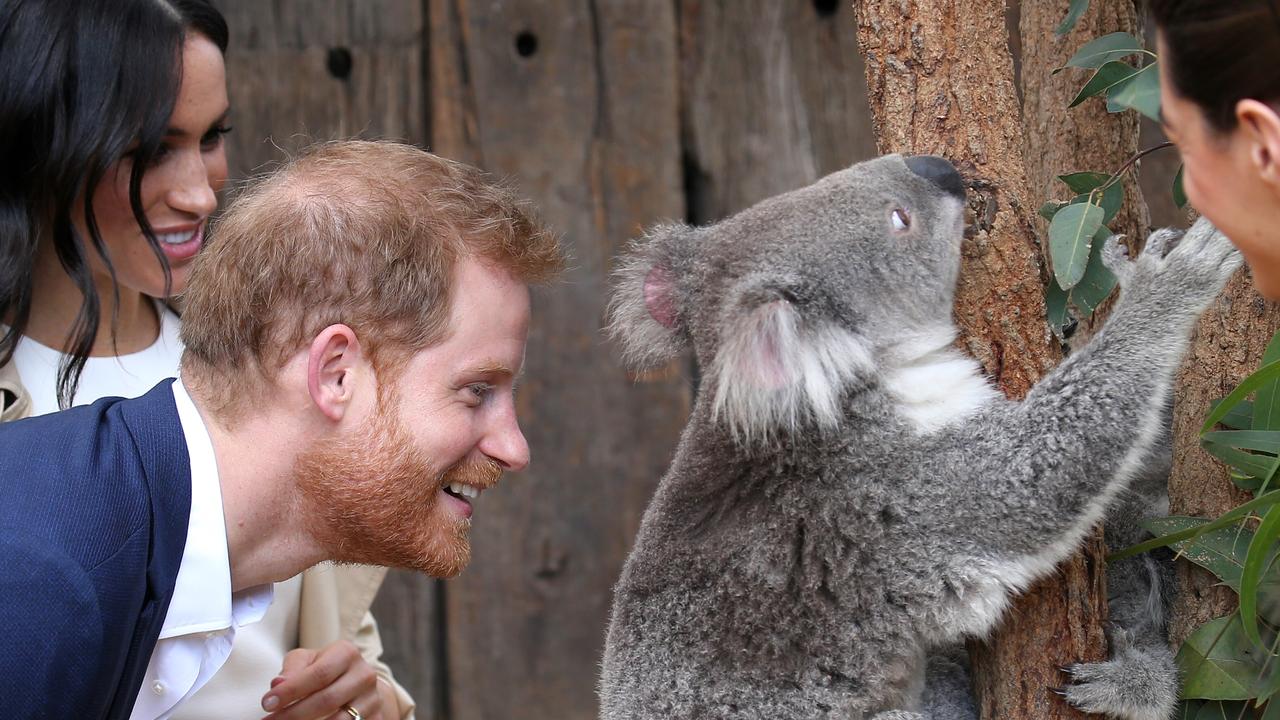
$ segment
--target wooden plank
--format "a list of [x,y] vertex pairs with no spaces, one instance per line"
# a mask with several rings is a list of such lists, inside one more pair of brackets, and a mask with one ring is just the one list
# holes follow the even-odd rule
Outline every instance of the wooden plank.
[[424,0],[217,0],[231,28],[231,44],[226,58],[234,131],[228,138],[232,177],[242,177],[255,168],[306,145],[310,141],[360,136],[390,138],[425,144],[426,132],[423,68],[424,58]]
[[767,197],[811,183],[819,177],[875,155],[876,149],[866,98],[864,71],[857,43],[857,29],[849,3],[818,0],[782,3],[775,0],[683,0],[680,4],[681,68],[687,181],[689,186],[691,218],[699,223],[717,220]]
[[655,220],[685,216],[680,173],[676,39],[673,3],[643,0],[518,0],[482,4],[443,0],[429,7],[432,134],[434,150],[508,177],[562,235],[573,257],[566,282],[537,294],[519,411],[534,459],[529,471],[506,479],[478,504],[473,532],[473,563],[459,579],[445,583],[449,718],[595,719],[595,687],[612,588],[653,488],[668,463],[690,403],[687,377],[680,373],[637,385],[619,365],[616,353],[600,332],[611,262],[624,241]]
[[[312,140],[357,136],[394,138],[425,145],[427,128],[423,81],[425,14],[422,0],[214,0],[227,18],[231,36],[227,65],[234,132],[228,137],[232,183],[259,167],[278,160]],[[438,717],[444,700],[440,680],[437,581],[407,573],[391,572],[375,605],[385,649],[384,658],[421,707],[419,717]]]

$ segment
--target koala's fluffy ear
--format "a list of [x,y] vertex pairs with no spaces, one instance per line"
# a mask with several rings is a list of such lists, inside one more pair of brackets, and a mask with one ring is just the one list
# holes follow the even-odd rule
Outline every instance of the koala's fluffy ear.
[[687,335],[682,316],[684,311],[677,273],[679,262],[689,250],[693,228],[682,224],[673,223],[656,226],[635,242],[619,262],[614,274],[614,289],[608,312],[610,335],[622,344],[627,364],[642,369],[661,365],[671,360],[685,347]]
[[874,362],[868,343],[857,332],[830,319],[806,317],[804,302],[793,288],[798,284],[784,277],[757,275],[744,278],[735,290],[735,297],[726,304],[720,347],[713,364],[714,417],[726,423],[738,442],[766,442],[780,430],[794,431],[804,421],[813,421],[820,429],[835,429],[844,417],[840,403],[849,387],[864,385],[874,371]]

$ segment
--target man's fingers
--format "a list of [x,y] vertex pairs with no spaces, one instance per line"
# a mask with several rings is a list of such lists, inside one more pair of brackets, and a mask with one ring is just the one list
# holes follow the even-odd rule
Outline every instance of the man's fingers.
[[350,642],[342,641],[323,648],[310,664],[284,676],[284,681],[273,687],[264,697],[262,707],[269,712],[273,711],[272,720],[317,720],[340,710],[354,698],[376,689],[376,674]]

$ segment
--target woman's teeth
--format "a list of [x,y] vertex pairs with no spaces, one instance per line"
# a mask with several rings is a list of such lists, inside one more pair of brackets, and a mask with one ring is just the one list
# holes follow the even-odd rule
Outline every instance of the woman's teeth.
[[182,244],[191,241],[197,236],[199,229],[195,229],[197,230],[171,233],[159,233],[155,236],[161,243],[173,245]]

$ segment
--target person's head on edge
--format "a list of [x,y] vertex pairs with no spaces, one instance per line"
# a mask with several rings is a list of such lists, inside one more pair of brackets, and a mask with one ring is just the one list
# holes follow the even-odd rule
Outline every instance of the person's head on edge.
[[299,425],[301,451],[292,471],[309,534],[333,559],[410,568],[446,578],[467,564],[470,506],[464,495],[494,484],[503,470],[518,470],[528,463],[528,448],[516,421],[513,388],[522,364],[529,320],[529,285],[556,276],[563,262],[557,239],[541,227],[505,188],[489,183],[478,170],[395,142],[347,141],[317,145],[235,199],[217,225],[217,239],[197,260],[188,287],[183,323],[183,378],[214,422],[231,428],[264,411],[288,416],[274,426]]
[[1208,218],[1240,248],[1252,270],[1257,289],[1270,298],[1280,298],[1280,113],[1280,74],[1275,71],[1280,58],[1280,0],[1151,0],[1150,6],[1157,29],[1163,119],[1166,133],[1178,146],[1184,162],[1184,184],[1191,206]]
[[[33,297],[79,303],[79,311],[66,343],[69,359],[58,372],[59,400],[67,406],[102,323],[114,323],[117,304],[142,295],[161,298],[184,289],[190,259],[200,248],[205,220],[216,206],[215,194],[227,175],[222,139],[228,107],[223,59],[228,40],[227,27],[220,13],[205,0],[118,0],[108,3],[73,0],[13,0],[0,4],[0,155],[7,163],[0,177],[0,319],[10,327],[0,340],[0,365],[6,364],[31,318]],[[60,284],[56,291],[41,294],[38,285]]]

